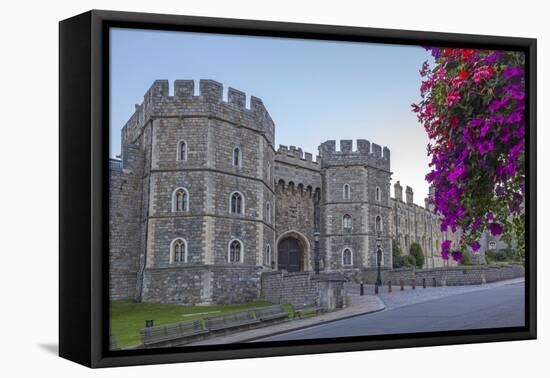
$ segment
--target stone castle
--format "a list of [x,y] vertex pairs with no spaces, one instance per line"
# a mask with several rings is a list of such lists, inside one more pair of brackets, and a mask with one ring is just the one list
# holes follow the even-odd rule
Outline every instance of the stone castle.
[[[290,272],[312,271],[317,264],[321,272],[349,272],[377,267],[377,247],[383,251],[381,265],[386,268],[392,267],[392,242],[397,242],[406,254],[412,242],[419,242],[424,253],[426,267],[438,267],[447,263],[438,256],[441,241],[457,237],[440,231],[440,221],[427,197],[424,208],[413,203],[413,188],[405,187],[405,199],[399,180],[394,185],[394,197],[390,196],[391,172],[389,148],[358,139],[354,151],[351,140],[340,140],[338,151],[333,140],[321,143],[317,158],[297,147],[274,146],[275,126],[261,99],[250,97],[250,108],[246,108],[246,98],[243,92],[230,88],[224,101],[222,84],[211,80],[200,80],[199,94],[195,95],[194,81],[176,80],[172,96],[167,81],[155,81],[122,130],[122,160],[110,160],[110,299],[133,299],[149,302],[185,303],[229,303],[257,299],[260,276],[264,272],[283,270]],[[314,253],[317,238],[319,254]]]

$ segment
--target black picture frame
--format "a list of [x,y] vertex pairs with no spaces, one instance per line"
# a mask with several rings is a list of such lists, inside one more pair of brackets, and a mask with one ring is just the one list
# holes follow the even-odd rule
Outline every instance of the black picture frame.
[[[536,339],[536,117],[536,39],[321,25],[213,18],[93,10],[60,22],[59,53],[59,156],[59,204],[59,352],[60,356],[89,367],[102,367],[243,358],[443,345]],[[238,344],[181,348],[109,351],[108,260],[108,169],[109,121],[108,117],[109,95],[109,32],[111,27],[229,34],[380,43],[518,50],[526,52],[527,122],[527,187],[526,247],[528,251],[525,264],[526,284],[526,325],[522,327],[376,336],[254,344]]]

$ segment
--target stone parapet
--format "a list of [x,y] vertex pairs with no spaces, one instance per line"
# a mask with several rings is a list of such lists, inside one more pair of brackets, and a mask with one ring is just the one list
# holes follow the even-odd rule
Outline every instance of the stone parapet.
[[175,80],[174,85],[174,94],[169,96],[169,82],[165,80],[156,80],[145,94],[143,102],[136,105],[134,113],[123,128],[123,137],[129,142],[133,142],[139,137],[142,127],[152,119],[166,117],[205,117],[224,120],[239,126],[255,130],[264,135],[272,146],[274,138],[274,123],[260,98],[250,96],[250,108],[246,108],[246,96],[243,92],[229,87],[227,101],[223,100],[223,84],[212,80],[199,80],[199,94],[195,95],[195,84],[193,80]]

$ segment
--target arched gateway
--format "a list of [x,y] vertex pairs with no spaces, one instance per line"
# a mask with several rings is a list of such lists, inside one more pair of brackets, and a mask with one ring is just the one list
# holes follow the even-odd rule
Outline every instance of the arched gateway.
[[285,270],[289,272],[301,272],[299,271],[309,270],[308,258],[309,254],[309,241],[301,234],[294,231],[290,231],[281,235],[278,240],[277,247],[277,263],[278,270]]

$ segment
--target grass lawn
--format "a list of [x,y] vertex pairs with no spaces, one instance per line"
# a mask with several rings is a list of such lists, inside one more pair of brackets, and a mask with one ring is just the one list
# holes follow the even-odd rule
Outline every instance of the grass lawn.
[[[115,335],[118,347],[125,348],[141,344],[139,331],[145,327],[145,321],[150,319],[154,320],[154,326],[159,325],[179,322],[189,320],[224,315],[233,312],[237,312],[260,307],[272,305],[272,303],[265,301],[261,301],[230,305],[196,306],[190,306],[167,304],[160,304],[138,303],[130,301],[111,301],[111,314],[110,325],[111,333]],[[292,309],[290,305],[285,305],[285,310],[292,316]]]

